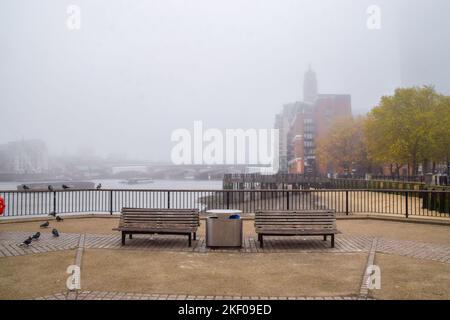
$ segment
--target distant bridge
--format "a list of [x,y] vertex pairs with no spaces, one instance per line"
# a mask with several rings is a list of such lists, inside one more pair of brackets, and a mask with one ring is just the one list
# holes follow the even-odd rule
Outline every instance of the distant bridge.
[[128,164],[123,163],[110,165],[111,171],[115,175],[133,175],[146,176],[158,179],[183,179],[187,178],[192,179],[222,179],[225,174],[232,173],[246,172],[248,166],[240,165],[231,166],[229,165],[179,165],[155,163],[135,162]]

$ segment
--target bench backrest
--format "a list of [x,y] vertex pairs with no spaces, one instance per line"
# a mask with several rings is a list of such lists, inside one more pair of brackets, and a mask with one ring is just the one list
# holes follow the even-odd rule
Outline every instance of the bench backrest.
[[197,228],[199,225],[199,211],[196,209],[159,209],[137,208],[122,208],[121,213],[119,227],[126,228],[133,227],[146,228],[159,227],[176,228],[180,229],[185,228]]
[[267,229],[293,229],[298,228],[316,230],[327,229],[336,230],[336,219],[335,212],[331,210],[318,210],[316,211],[259,211],[255,212],[255,228],[260,230]]

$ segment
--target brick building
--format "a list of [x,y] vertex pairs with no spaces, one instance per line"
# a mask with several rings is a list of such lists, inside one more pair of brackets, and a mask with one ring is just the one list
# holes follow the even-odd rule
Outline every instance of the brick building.
[[280,172],[285,173],[310,174],[327,174],[327,168],[316,166],[316,139],[326,135],[331,124],[336,120],[340,118],[351,117],[351,96],[344,94],[319,94],[316,75],[311,66],[304,76],[303,95],[303,101],[296,102],[285,105],[281,113],[276,116],[275,128],[279,129],[280,141]]

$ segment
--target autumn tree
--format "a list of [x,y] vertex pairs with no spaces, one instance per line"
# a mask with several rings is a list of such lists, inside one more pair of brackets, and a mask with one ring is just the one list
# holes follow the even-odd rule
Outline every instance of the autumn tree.
[[365,133],[369,157],[373,160],[379,163],[395,163],[397,166],[405,164],[411,165],[413,174],[417,174],[417,169],[419,164],[431,159],[436,153],[436,148],[439,143],[436,138],[440,133],[434,132],[432,129],[436,122],[436,115],[438,108],[443,100],[443,96],[436,93],[433,87],[426,86],[421,88],[417,87],[396,89],[394,96],[386,96],[382,97],[380,104],[371,110],[365,123]]
[[368,159],[365,143],[363,126],[364,122],[364,118],[358,117],[360,118],[348,118],[336,120],[331,126],[327,135],[317,140],[317,159],[319,164],[328,166],[331,165],[335,171],[339,168],[343,168],[345,172],[350,172],[351,169],[358,169],[363,172],[368,172],[370,169],[370,162]]
[[431,132],[432,142],[432,151],[430,156],[432,161],[439,163],[446,163],[447,167],[447,173],[450,175],[450,107],[450,97],[444,95],[439,101],[435,109],[432,127],[430,128]]

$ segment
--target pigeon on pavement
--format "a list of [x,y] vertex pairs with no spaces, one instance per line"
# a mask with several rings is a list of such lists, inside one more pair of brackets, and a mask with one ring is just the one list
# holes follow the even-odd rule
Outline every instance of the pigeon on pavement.
[[27,246],[27,247],[31,244],[32,240],[32,237],[29,237],[18,246]]
[[49,221],[47,221],[39,226],[42,228],[47,228],[49,225]]
[[59,233],[58,230],[54,228],[52,231],[53,236],[55,237],[59,237]]
[[34,240],[38,240],[41,234],[39,233],[41,232],[37,232],[31,237],[33,241]]

